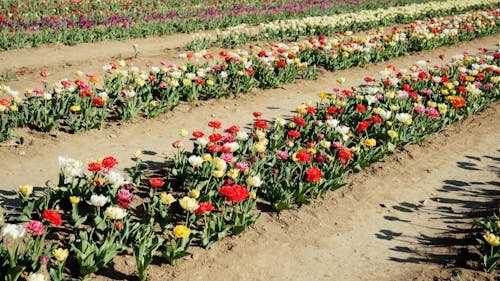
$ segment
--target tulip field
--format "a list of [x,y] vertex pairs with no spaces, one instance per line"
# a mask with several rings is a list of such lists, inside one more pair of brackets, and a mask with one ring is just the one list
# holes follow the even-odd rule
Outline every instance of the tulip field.
[[38,1],[28,0],[24,1],[3,1],[0,7],[0,49],[7,49],[39,46],[43,44],[52,44],[59,43],[68,44],[153,36],[179,32],[191,32],[199,30],[222,28],[243,23],[257,24],[280,19],[333,14],[346,11],[354,11],[369,8],[381,7],[388,4],[396,5],[429,2],[425,0],[371,1],[338,1],[334,3],[330,1],[187,1],[174,1],[100,1],[96,3],[89,1],[45,1],[37,6]]
[[[500,99],[500,0],[442,1],[417,0],[355,1],[235,1],[14,0],[0,2],[0,60],[5,66],[0,74],[0,195],[0,280],[187,280],[213,278],[224,280],[368,280],[465,280],[495,280],[500,253],[500,222],[498,210],[498,103]],[[116,51],[113,56],[86,54],[85,49],[112,53],[113,44],[130,44],[130,57]],[[161,55],[145,52],[141,43],[156,41]],[[43,52],[56,56],[44,62]],[[434,251],[445,246],[447,255]],[[57,56],[69,50],[71,57]]]

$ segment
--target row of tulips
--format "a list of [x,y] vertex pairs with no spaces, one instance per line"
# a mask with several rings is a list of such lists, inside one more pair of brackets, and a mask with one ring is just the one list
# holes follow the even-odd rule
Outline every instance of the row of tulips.
[[251,131],[246,132],[235,125],[226,128],[217,120],[208,122],[209,132],[195,131],[191,133],[194,145],[191,151],[184,151],[183,140],[190,134],[185,129],[179,129],[180,139],[171,145],[177,150],[165,175],[142,181],[141,151],[134,153],[136,165],[128,169],[129,176],[125,177],[115,169],[119,162],[112,156],[91,160],[87,163],[65,157],[59,157],[60,172],[58,183],[37,192],[29,185],[19,186],[19,205],[2,215],[2,239],[0,243],[0,268],[7,280],[17,280],[23,276],[28,280],[60,280],[79,275],[86,279],[105,266],[117,255],[128,249],[134,254],[139,278],[145,281],[147,268],[156,254],[161,254],[165,261],[174,264],[180,258],[189,254],[189,247],[193,243],[207,247],[227,235],[237,235],[256,222],[260,214],[255,209],[256,197],[260,197],[277,211],[294,208],[341,186],[348,173],[367,167],[371,162],[381,161],[401,146],[418,142],[449,124],[475,113],[500,100],[500,52],[489,54],[485,48],[479,56],[472,56],[467,53],[455,56],[450,64],[434,65],[427,61],[419,61],[408,68],[397,71],[390,65],[381,72],[381,80],[365,77],[366,84],[349,89],[334,88],[333,93],[319,93],[321,101],[315,104],[304,102],[297,107],[296,115],[288,120],[278,118],[273,121],[265,120],[260,112],[253,112],[255,119]]
[[70,44],[130,38],[140,38],[179,32],[188,32],[232,26],[244,23],[257,24],[274,20],[319,15],[327,15],[347,11],[356,11],[368,8],[376,8],[388,5],[403,5],[409,3],[421,3],[429,0],[394,0],[360,1],[346,0],[333,2],[324,0],[306,1],[194,1],[154,1],[150,0],[136,1],[57,1],[53,0],[40,2],[31,0],[21,1],[1,1],[0,6],[0,49],[9,49],[40,46],[42,44],[50,44],[59,43]]
[[[235,126],[219,131],[223,127],[217,122],[209,122],[213,130],[209,135],[199,131],[193,132],[194,148],[192,152],[179,153],[174,160],[173,167],[168,177],[173,189],[179,185],[185,188],[195,187],[201,190],[200,198],[207,198],[217,193],[218,187],[228,181],[259,187],[258,192],[278,211],[295,207],[323,194],[326,190],[339,188],[347,172],[367,167],[370,163],[383,160],[399,146],[421,141],[446,125],[452,123],[483,109],[500,98],[500,67],[500,53],[472,57],[467,55],[455,56],[452,64],[436,66],[421,60],[408,69],[397,72],[390,67],[380,73],[384,79],[377,83],[370,77],[365,77],[366,85],[352,89],[334,89],[334,94],[319,93],[322,101],[316,105],[306,102],[297,107],[297,115],[288,121],[277,119],[272,123],[264,120],[257,111],[252,133],[243,132]],[[342,83],[343,79],[339,77],[338,82]]]
[[[0,87],[0,93],[12,97],[0,99],[0,141],[13,137],[13,128],[27,126],[33,129],[48,132],[58,128],[76,133],[82,130],[101,128],[105,121],[128,120],[139,114],[151,118],[167,110],[172,110],[182,100],[191,101],[232,96],[247,92],[253,88],[274,88],[298,78],[309,79],[315,77],[317,67],[335,70],[381,61],[415,51],[420,51],[496,33],[500,25],[499,9],[490,9],[451,17],[430,19],[425,21],[415,21],[403,28],[395,28],[389,33],[370,31],[364,37],[345,34],[338,34],[331,37],[321,36],[290,45],[282,44],[271,44],[269,51],[254,45],[250,51],[230,52],[220,52],[222,63],[192,63],[188,62],[184,65],[162,63],[160,67],[152,67],[148,70],[142,70],[123,61],[103,66],[107,73],[103,83],[105,87],[99,88],[100,79],[91,73],[72,81],[66,79],[58,81],[50,87],[48,80],[42,80],[43,88],[25,89],[26,99],[21,99],[19,93],[6,86]],[[212,60],[214,55],[198,52],[195,57]],[[184,54],[187,60],[192,56]]]
[[475,0],[466,2],[457,0],[450,0],[446,1],[437,1],[399,6],[387,7],[371,10],[365,10],[349,13],[316,17],[308,17],[300,19],[293,19],[260,24],[259,26],[249,27],[245,24],[217,32],[215,42],[212,38],[211,34],[205,33],[198,33],[192,36],[194,39],[185,46],[190,50],[198,50],[210,48],[215,45],[221,47],[235,47],[252,41],[265,40],[287,40],[296,41],[301,37],[319,35],[330,35],[347,30],[354,32],[371,29],[381,26],[388,26],[394,24],[399,24],[408,23],[414,20],[448,15],[453,13],[457,14],[476,9],[492,8],[497,6],[500,2],[497,0]]
[[[345,40],[345,33],[334,37],[319,36],[318,38],[300,42],[297,46],[301,51],[298,56],[302,60],[311,65],[320,66],[328,70],[344,69],[353,66],[362,66],[373,61],[380,61],[412,52],[433,49],[440,46],[453,44],[462,41],[474,40],[476,34],[492,34],[498,32],[500,20],[500,8],[481,11],[473,11],[469,13],[437,19],[417,20],[401,28],[393,27],[391,33],[380,33],[368,31],[366,37],[351,36],[352,39]],[[346,60],[343,58],[353,58],[357,58],[353,60]]]

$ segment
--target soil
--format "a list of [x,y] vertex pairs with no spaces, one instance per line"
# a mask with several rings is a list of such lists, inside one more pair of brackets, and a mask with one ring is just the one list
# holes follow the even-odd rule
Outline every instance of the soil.
[[[459,273],[466,280],[500,280],[500,275],[482,273],[477,262],[479,258],[470,230],[472,220],[481,218],[500,203],[500,104],[494,104],[485,111],[432,136],[422,144],[407,146],[383,163],[378,163],[359,173],[350,176],[346,186],[300,209],[277,214],[262,208],[262,215],[256,226],[238,236],[225,239],[208,250],[193,248],[191,255],[172,267],[158,258],[148,270],[149,280],[350,280],[458,280]],[[480,47],[495,49],[499,35],[430,51],[417,53],[366,67],[334,72],[321,72],[317,80],[308,81],[300,80],[273,90],[256,90],[233,99],[208,101],[182,104],[172,112],[151,120],[137,118],[131,122],[108,124],[101,130],[94,130],[75,135],[59,132],[47,134],[20,129],[15,132],[26,140],[22,146],[9,141],[0,146],[0,197],[12,196],[20,184],[31,184],[42,188],[47,180],[57,180],[57,156],[67,156],[84,161],[111,155],[117,158],[122,169],[132,166],[132,153],[139,148],[145,152],[144,158],[151,170],[160,171],[174,151],[170,144],[178,138],[178,128],[190,130],[205,129],[208,121],[218,119],[224,126],[237,125],[244,127],[252,121],[252,111],[260,111],[266,119],[290,116],[295,106],[305,99],[317,100],[317,93],[339,85],[334,82],[337,77],[347,77],[344,87],[362,84],[365,76],[378,77],[380,72],[388,63],[400,68],[407,67],[418,60],[429,58],[439,64],[438,54],[453,55],[467,50],[473,53]],[[133,61],[139,68],[149,64],[158,65],[160,60],[175,61],[182,46],[190,39],[190,35],[174,35],[166,37],[86,44],[0,52],[0,74],[15,74],[18,80],[8,80],[7,84],[18,90],[39,85],[39,71],[47,71],[51,82],[67,77],[77,70],[99,74],[109,61],[133,56],[132,43],[138,44],[141,55]],[[95,280],[137,280],[134,259],[128,255],[116,257],[109,267],[99,272]]]

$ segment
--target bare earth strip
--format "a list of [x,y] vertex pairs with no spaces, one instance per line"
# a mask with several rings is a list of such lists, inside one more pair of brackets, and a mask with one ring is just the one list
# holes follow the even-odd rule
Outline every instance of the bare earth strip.
[[[176,34],[166,36],[140,39],[130,39],[119,41],[109,41],[93,43],[84,43],[73,46],[58,45],[54,46],[46,46],[34,49],[17,49],[5,51],[0,51],[0,73],[16,76],[16,80],[8,81],[8,85],[15,89],[23,90],[27,87],[40,87],[41,78],[39,74],[41,70],[49,73],[48,80],[53,82],[66,77],[72,80],[74,71],[91,72],[101,77],[105,74],[101,67],[112,61],[130,60],[143,69],[147,64],[159,66],[162,60],[168,63],[186,63],[179,58],[180,49],[192,40],[192,35],[186,34]],[[140,53],[137,58],[134,58],[133,44],[137,44]],[[216,55],[219,49],[213,49]],[[209,33],[216,34],[213,30]]]
[[[410,147],[389,160],[349,178],[349,185],[297,211],[284,212],[279,217],[272,213],[264,213],[256,226],[240,236],[223,240],[208,251],[195,249],[192,257],[182,261],[175,268],[158,262],[149,269],[150,280],[315,280],[432,280],[433,276],[448,278],[452,273],[441,268],[455,264],[460,268],[468,267],[459,260],[467,247],[448,247],[463,241],[457,238],[462,230],[470,228],[468,222],[484,208],[498,203],[500,179],[500,104],[495,104],[485,112],[462,123],[448,128],[423,145]],[[437,55],[443,53],[449,56],[467,50],[474,52],[481,46],[492,50],[498,42],[498,35],[432,51],[415,54],[364,68],[322,74],[316,81],[298,81],[275,90],[263,91],[258,90],[233,100],[222,100],[184,104],[173,113],[153,120],[137,119],[133,123],[113,124],[100,131],[89,131],[75,136],[63,133],[43,134],[19,130],[18,134],[26,138],[27,144],[22,147],[0,147],[0,189],[2,194],[9,195],[21,184],[43,185],[47,179],[57,180],[56,157],[62,155],[84,160],[111,155],[120,160],[120,168],[132,166],[130,158],[133,151],[139,148],[149,153],[145,157],[151,166],[161,167],[172,151],[170,143],[178,139],[177,130],[182,127],[189,130],[204,129],[209,120],[220,120],[224,126],[237,125],[244,126],[252,120],[251,111],[261,111],[268,119],[294,114],[290,111],[303,99],[317,100],[316,94],[321,91],[328,91],[335,86],[335,78],[342,76],[348,78],[345,87],[361,84],[365,76],[378,77],[378,72],[390,63],[398,67],[406,67],[418,60],[430,58],[437,63]],[[135,267],[132,257],[119,257],[114,262],[114,269],[105,270],[97,280],[129,279]]]

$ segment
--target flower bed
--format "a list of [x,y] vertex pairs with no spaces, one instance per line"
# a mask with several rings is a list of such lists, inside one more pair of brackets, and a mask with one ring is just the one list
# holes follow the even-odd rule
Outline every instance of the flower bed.
[[218,32],[214,42],[210,34],[200,33],[194,35],[194,40],[187,44],[187,48],[191,50],[196,50],[205,49],[215,45],[220,47],[231,48],[253,41],[264,40],[288,40],[295,41],[304,36],[325,35],[330,35],[347,30],[354,32],[370,29],[374,29],[380,26],[388,26],[392,24],[399,24],[408,23],[414,20],[432,17],[446,16],[453,13],[456,14],[476,9],[480,9],[488,7],[493,8],[497,6],[500,1],[494,0],[485,1],[481,0],[467,1],[450,0],[448,1],[441,1],[395,7],[386,7],[373,10],[364,10],[351,13],[318,17],[310,17],[299,19],[293,19],[268,23],[263,23],[256,27],[250,27],[243,25],[229,28],[226,30]]
[[[22,100],[17,92],[6,86],[0,87],[0,92],[10,94],[11,99],[0,99],[0,141],[13,137],[13,128],[27,126],[34,129],[46,132],[61,128],[73,133],[94,128],[100,128],[105,121],[120,120],[127,120],[138,114],[151,118],[167,110],[171,110],[182,100],[190,101],[233,96],[247,92],[255,87],[264,88],[274,88],[298,78],[314,78],[317,67],[323,67],[329,70],[343,69],[354,66],[360,66],[416,51],[426,50],[494,33],[498,31],[500,21],[499,10],[490,9],[451,17],[421,21],[415,21],[409,26],[393,29],[391,33],[385,34],[371,30],[364,37],[341,34],[330,37],[323,36],[294,44],[290,46],[285,44],[272,44],[269,51],[256,46],[249,51],[235,52],[220,52],[224,62],[212,64],[189,63],[181,65],[162,63],[161,67],[152,67],[148,70],[141,70],[134,66],[125,69],[126,62],[112,63],[104,67],[108,73],[104,80],[104,88],[96,86],[101,80],[89,72],[86,79],[80,77],[72,82],[66,79],[57,82],[51,87],[45,79],[43,88],[27,89],[26,93],[27,99]],[[212,59],[214,55],[198,53],[200,58]]]
[[273,20],[318,15],[326,15],[346,11],[355,11],[367,8],[373,8],[389,5],[403,5],[409,3],[427,2],[423,0],[360,1],[338,1],[334,3],[330,1],[176,1],[154,1],[150,0],[136,1],[59,1],[51,0],[42,2],[31,0],[21,1],[3,1],[0,5],[0,49],[9,49],[29,47],[35,47],[45,44],[62,43],[71,45],[76,43],[131,38],[141,38],[178,32],[187,32],[226,27],[244,23],[256,24]]
[[[47,266],[52,280],[59,280],[68,275],[88,278],[126,249],[131,249],[135,258],[140,279],[145,279],[145,271],[155,254],[160,253],[166,261],[172,264],[187,254],[190,244],[194,242],[206,247],[228,235],[237,235],[256,222],[260,214],[254,208],[258,196],[277,211],[294,208],[341,186],[346,175],[382,160],[401,146],[422,141],[425,137],[438,131],[444,126],[480,111],[500,99],[500,53],[488,54],[484,48],[479,56],[465,54],[453,56],[453,62],[434,66],[428,61],[418,61],[407,69],[397,71],[390,65],[380,73],[382,78],[378,81],[371,77],[365,77],[366,84],[350,89],[335,89],[332,94],[320,93],[321,101],[316,104],[305,102],[298,106],[296,116],[289,119],[265,120],[260,112],[254,112],[255,121],[251,131],[245,132],[235,125],[227,127],[215,120],[208,122],[209,132],[192,131],[194,146],[193,151],[183,151],[182,140],[172,143],[177,152],[165,175],[142,180],[140,152],[135,152],[136,165],[129,169],[127,178],[115,170],[118,161],[111,156],[85,163],[65,157],[59,157],[60,174],[58,183],[34,194],[32,185],[21,186],[19,190],[20,207],[7,212],[2,220],[2,240],[0,244],[1,271],[15,281],[22,275],[31,281],[41,277],[39,270]],[[184,139],[190,133],[181,129],[178,134]]]

